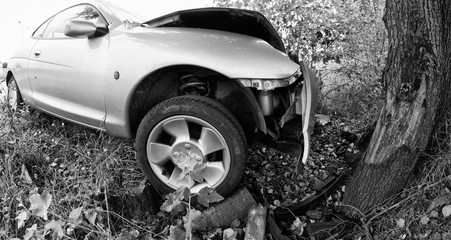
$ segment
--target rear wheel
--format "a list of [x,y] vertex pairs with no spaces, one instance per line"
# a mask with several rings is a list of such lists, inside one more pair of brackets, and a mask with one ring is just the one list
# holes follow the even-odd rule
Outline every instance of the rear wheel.
[[244,172],[246,153],[246,143],[243,131],[240,125],[233,115],[221,104],[209,98],[196,96],[180,96],[162,102],[149,111],[142,121],[137,132],[136,141],[137,158],[141,165],[143,170],[154,187],[164,194],[169,193],[183,186],[189,187],[192,193],[196,193],[204,187],[215,188],[218,193],[224,196],[234,189],[238,184]]
[[16,111],[19,107],[22,102],[23,101],[18,87],[14,77],[13,76],[9,79],[8,84],[8,91],[7,96],[8,106],[9,106],[11,110]]

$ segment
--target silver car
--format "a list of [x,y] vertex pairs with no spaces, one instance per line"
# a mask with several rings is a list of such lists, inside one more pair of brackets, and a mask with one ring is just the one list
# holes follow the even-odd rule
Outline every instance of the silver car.
[[215,188],[219,194],[226,195],[238,185],[245,169],[247,142],[267,136],[276,138],[284,132],[295,131],[303,139],[304,147],[302,161],[307,161],[318,87],[316,78],[303,62],[297,63],[291,60],[285,51],[284,44],[271,24],[262,14],[254,11],[222,8],[206,8],[180,11],[148,21],[143,21],[127,11],[110,2],[93,1],[89,0],[67,8],[52,16],[38,27],[22,47],[17,50],[9,62],[7,70],[8,95],[10,104],[14,110],[23,102],[31,107],[63,119],[92,128],[104,131],[114,136],[125,138],[135,138],[136,156],[150,182],[161,192],[168,193],[184,185],[196,192],[205,187]]

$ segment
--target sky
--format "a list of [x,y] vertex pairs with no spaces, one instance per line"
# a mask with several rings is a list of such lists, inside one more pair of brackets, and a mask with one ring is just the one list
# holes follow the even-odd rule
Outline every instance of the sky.
[[[68,4],[69,0],[0,0],[0,62],[8,61],[15,49],[23,43],[39,25],[52,15],[59,11]],[[212,6],[213,0],[110,0],[119,4],[149,20],[164,14],[183,9],[195,8]]]

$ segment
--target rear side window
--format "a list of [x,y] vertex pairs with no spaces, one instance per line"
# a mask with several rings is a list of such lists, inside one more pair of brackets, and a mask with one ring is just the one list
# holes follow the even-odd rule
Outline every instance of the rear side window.
[[65,10],[59,13],[52,19],[44,31],[42,38],[49,39],[60,39],[69,38],[64,33],[65,28],[67,20],[85,20],[93,22],[98,26],[105,26],[106,22],[101,14],[91,5],[84,4],[82,5],[78,5]]

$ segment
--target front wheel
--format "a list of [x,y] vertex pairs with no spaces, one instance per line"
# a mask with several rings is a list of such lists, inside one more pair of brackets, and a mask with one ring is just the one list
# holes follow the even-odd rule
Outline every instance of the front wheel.
[[13,76],[9,79],[8,84],[7,102],[9,107],[12,111],[17,111],[17,110],[22,102],[22,98],[18,87],[14,77]]
[[209,98],[196,96],[180,96],[162,102],[149,111],[140,124],[136,138],[137,157],[144,172],[154,187],[166,195],[183,186],[189,187],[192,193],[196,193],[201,189],[205,187],[215,188],[218,193],[225,196],[237,186],[244,172],[246,156],[246,142],[242,128],[234,116],[221,104]]

